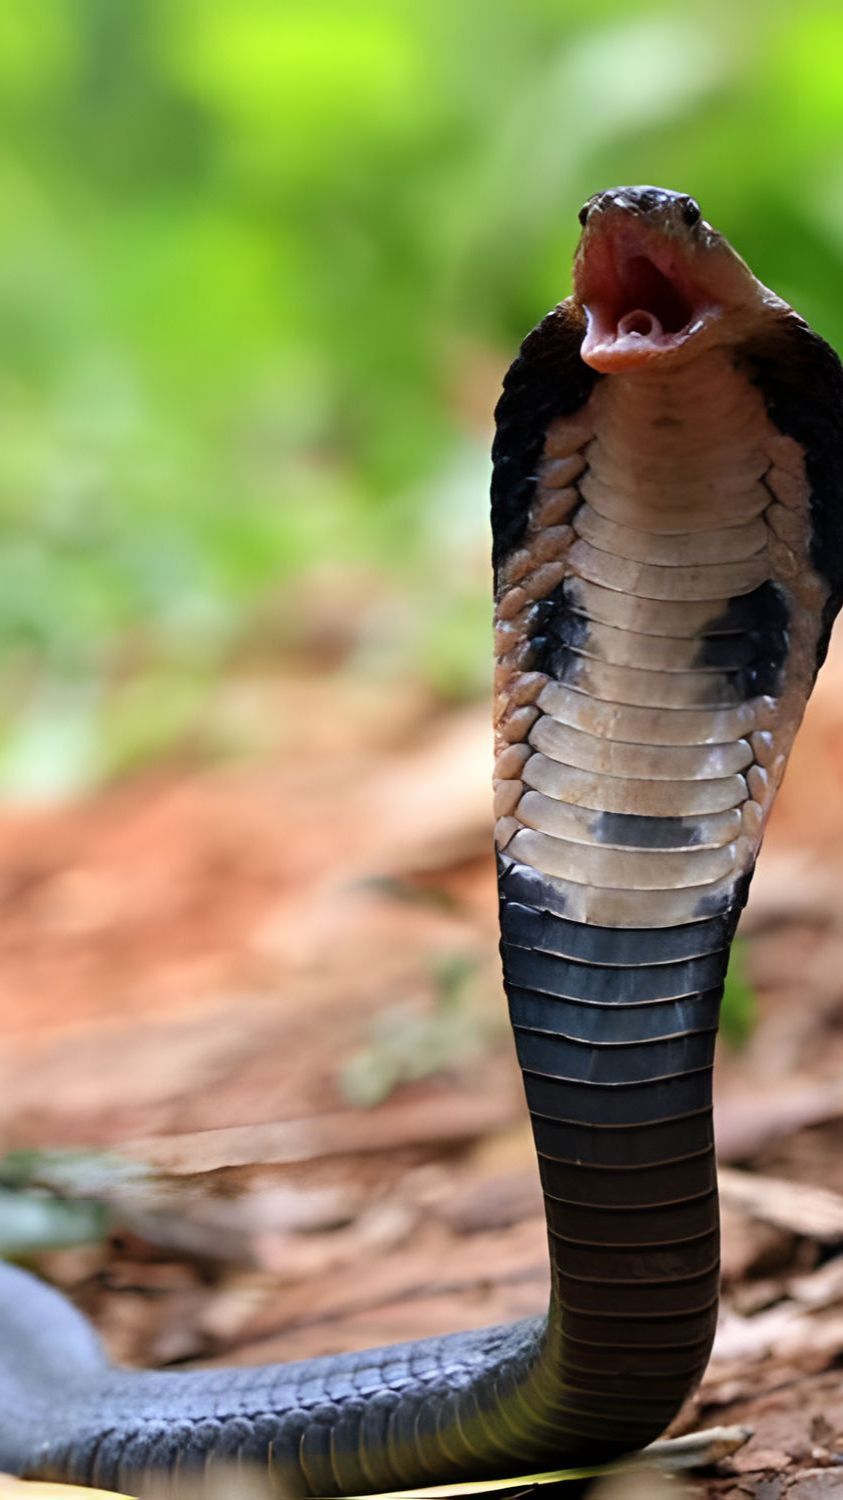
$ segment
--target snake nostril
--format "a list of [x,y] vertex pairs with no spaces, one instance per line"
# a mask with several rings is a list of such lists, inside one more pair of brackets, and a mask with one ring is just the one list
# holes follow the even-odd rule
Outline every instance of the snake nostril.
[[701,211],[699,205],[696,200],[689,196],[685,196],[680,201],[680,208],[682,217],[685,224],[689,227],[693,227],[701,219]]
[[589,215],[591,204],[590,200],[583,204],[578,213],[578,219],[581,226],[585,226]]

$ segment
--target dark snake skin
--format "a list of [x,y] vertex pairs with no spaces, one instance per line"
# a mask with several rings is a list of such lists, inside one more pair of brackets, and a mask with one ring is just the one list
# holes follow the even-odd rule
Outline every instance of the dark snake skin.
[[[602,921],[580,915],[570,881],[544,873],[518,854],[520,834],[506,828],[499,853],[502,952],[505,982],[545,1196],[552,1290],[547,1318],[405,1345],[278,1366],[183,1372],[128,1372],[111,1366],[86,1322],[62,1297],[15,1266],[0,1267],[0,1470],[135,1492],[148,1474],[182,1476],[218,1460],[257,1465],[279,1495],[357,1494],[605,1460],[657,1438],[705,1369],[716,1321],[719,1278],[718,1213],[710,1082],[719,1008],[731,940],[757,852],[678,917],[663,920],[652,890],[629,897],[628,914]],[[807,507],[798,513],[820,586],[812,660],[795,714],[797,720],[840,601],[843,506],[841,475],[841,375],[836,356],[788,309],[740,325],[728,350],[731,366],[761,397],[759,409],[805,458]],[[550,424],[584,411],[594,390],[615,380],[582,362],[583,312],[565,303],[529,336],[507,377],[497,413],[493,490],[494,553],[502,599],[511,559],[531,542],[528,521]],[[727,681],[730,705],[785,697],[796,610],[810,609],[773,579],[721,610],[721,624],[700,635],[698,669]],[[601,592],[587,583],[532,596],[529,639],[516,642],[517,671],[588,699],[582,676],[591,638],[624,643],[617,623],[596,631],[593,602]],[[556,803],[569,821],[580,817],[589,860],[602,839],[609,870],[620,848],[649,853],[702,839],[700,818],[600,809],[606,777],[597,778],[597,803]],[[690,201],[652,188],[603,194],[597,208],[653,221]],[[570,566],[585,576],[590,552],[578,541]],[[559,785],[581,786],[573,769]]]

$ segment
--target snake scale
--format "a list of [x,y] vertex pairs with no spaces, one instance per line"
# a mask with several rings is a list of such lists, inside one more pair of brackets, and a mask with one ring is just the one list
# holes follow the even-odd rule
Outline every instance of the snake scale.
[[601,1460],[657,1437],[703,1374],[718,1305],[718,1217],[710,1079],[726,962],[771,806],[843,593],[843,376],[836,355],[787,304],[765,288],[687,196],[647,186],[603,191],[585,204],[572,293],[529,334],[506,377],[496,416],[492,510],[496,588],[496,824],[504,978],[544,1191],[552,1287],[547,1317],[384,1349],[261,1368],[141,1372],[112,1367],[84,1319],[59,1295],[16,1267],[0,1267],[0,1469],[135,1491],[152,1472],[174,1476],[226,1459],[261,1466],[279,1495],[344,1495]]

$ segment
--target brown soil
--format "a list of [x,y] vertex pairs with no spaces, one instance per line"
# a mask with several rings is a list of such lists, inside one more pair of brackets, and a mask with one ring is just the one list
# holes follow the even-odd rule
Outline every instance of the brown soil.
[[[341,680],[319,684],[300,677],[265,687],[266,707],[287,726],[273,754],[231,765],[161,769],[58,811],[6,811],[0,823],[0,1125],[4,1147],[106,1147],[155,1168],[147,1178],[105,1173],[113,1229],[104,1243],[42,1252],[33,1262],[92,1313],[116,1357],[138,1363],[294,1358],[484,1324],[541,1310],[546,1296],[545,1250],[535,1173],[499,990],[487,786],[490,746],[485,710],[436,711],[416,692],[385,701]],[[843,654],[838,652],[821,680],[776,812],[745,925],[749,970],[758,994],[758,1022],[739,1056],[721,1046],[718,1105],[723,1158],[739,1167],[724,1187],[724,1293],[721,1331],[708,1377],[677,1430],[737,1421],[754,1429],[752,1441],[708,1478],[694,1480],[697,1495],[804,1500],[843,1492],[843,901]],[[359,1088],[383,1101],[366,1110],[355,1101]]]

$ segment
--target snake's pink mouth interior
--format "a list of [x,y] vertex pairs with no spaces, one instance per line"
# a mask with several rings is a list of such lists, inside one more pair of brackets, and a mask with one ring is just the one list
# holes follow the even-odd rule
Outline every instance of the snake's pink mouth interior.
[[701,328],[714,310],[713,300],[695,277],[688,253],[673,237],[650,227],[626,213],[618,213],[585,236],[577,265],[577,294],[586,311],[588,329],[580,353],[585,362],[602,371],[630,368],[649,362],[681,346]]
[[631,256],[620,274],[615,307],[615,320],[619,334],[630,333],[646,336],[659,333],[672,334],[679,332],[693,319],[693,305],[681,287],[673,282],[645,255]]

